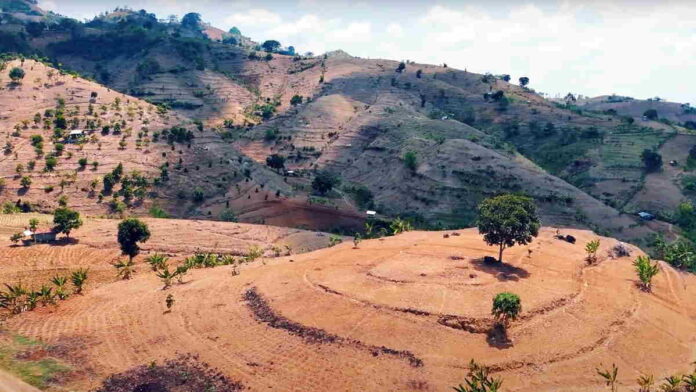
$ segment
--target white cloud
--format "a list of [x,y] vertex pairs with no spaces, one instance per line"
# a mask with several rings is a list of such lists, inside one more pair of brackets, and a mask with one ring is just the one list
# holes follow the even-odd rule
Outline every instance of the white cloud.
[[273,25],[280,23],[282,19],[281,19],[280,15],[264,9],[250,9],[250,10],[233,14],[227,17],[225,21],[228,25],[243,26]]
[[386,31],[390,36],[397,38],[401,38],[404,34],[404,31],[400,24],[396,23],[391,23],[387,26]]
[[40,0],[38,4],[39,7],[45,10],[57,12],[58,11],[57,4],[52,0]]
[[327,32],[326,39],[330,42],[342,43],[345,42],[368,42],[371,38],[371,24],[368,22],[353,22],[344,28],[335,29]]

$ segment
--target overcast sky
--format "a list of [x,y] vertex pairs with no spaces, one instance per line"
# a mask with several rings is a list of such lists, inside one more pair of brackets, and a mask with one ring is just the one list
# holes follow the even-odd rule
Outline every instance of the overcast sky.
[[278,1],[147,0],[39,0],[42,7],[74,18],[85,19],[118,6],[149,10],[161,18],[172,14],[180,16],[188,12],[199,12],[205,21],[226,30],[235,25],[246,35],[257,41],[275,39],[302,52],[311,51],[317,53],[340,49],[358,57],[382,58],[440,64],[481,73],[510,73],[515,81],[520,76],[530,77],[530,87],[553,96],[570,92],[593,96],[613,93],[641,98],[658,96],[672,101],[696,103],[696,0],[620,0],[534,1],[514,0],[432,1],[387,0],[375,1],[313,0]]

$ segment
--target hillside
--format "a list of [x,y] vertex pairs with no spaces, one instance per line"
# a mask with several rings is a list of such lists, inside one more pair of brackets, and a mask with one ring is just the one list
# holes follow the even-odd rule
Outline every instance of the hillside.
[[[115,90],[161,105],[188,123],[188,129],[204,128],[201,135],[193,138],[193,152],[179,168],[189,172],[161,191],[160,204],[174,216],[217,217],[230,207],[242,220],[328,229],[352,230],[361,226],[363,210],[376,209],[385,217],[406,216],[426,227],[462,227],[473,223],[473,207],[484,198],[503,192],[526,192],[536,199],[546,223],[592,229],[636,242],[657,231],[673,234],[668,224],[660,222],[638,222],[635,213],[646,210],[669,222],[677,204],[692,197],[680,182],[687,174],[684,165],[647,174],[640,156],[645,149],[670,151],[672,139],[694,144],[685,128],[659,122],[627,121],[624,115],[546,100],[530,88],[512,84],[499,76],[478,74],[447,67],[396,61],[360,59],[339,51],[316,57],[263,52],[248,39],[220,42],[230,35],[202,22],[162,21],[144,11],[117,9],[84,24],[64,19],[30,35],[25,22],[15,18],[0,26],[0,31],[27,30],[15,37],[31,52],[43,54]],[[313,195],[310,185],[318,170],[328,169],[341,178],[342,185],[326,195]],[[270,154],[279,154],[296,176],[284,177],[262,167]],[[178,203],[176,193],[191,193],[196,186],[203,189],[204,199],[196,203]],[[233,167],[219,168],[215,163],[205,179],[190,174],[192,170],[228,159]],[[254,168],[251,185],[237,176],[247,164]],[[407,168],[403,159],[408,152],[412,161]]]
[[[473,229],[450,232],[411,232],[384,239],[364,241],[355,248],[347,243],[309,253],[246,263],[238,276],[231,273],[231,266],[194,270],[184,281],[163,292],[161,281],[143,267],[133,279],[89,287],[84,295],[76,295],[54,307],[42,307],[9,319],[5,325],[13,332],[45,342],[58,355],[84,371],[70,372],[61,388],[86,389],[97,387],[106,376],[143,364],[160,363],[180,353],[191,353],[250,391],[272,389],[313,391],[338,390],[445,390],[462,382],[471,357],[491,368],[495,376],[503,378],[506,390],[522,392],[595,391],[604,387],[594,369],[614,362],[619,368],[619,384],[632,389],[639,374],[654,374],[656,379],[688,370],[693,357],[696,310],[693,303],[695,278],[661,262],[650,294],[637,289],[631,261],[643,252],[630,246],[631,257],[609,256],[617,241],[602,237],[598,265],[587,266],[583,245],[597,237],[589,231],[562,230],[578,239],[576,245],[554,239],[554,228],[544,228],[532,245],[507,249],[503,266],[484,263],[481,258],[494,252]],[[509,290],[521,296],[524,311],[504,336],[491,329],[490,302],[493,294]],[[168,313],[163,302],[169,293],[177,301]],[[89,238],[90,230],[80,230],[80,242]],[[34,268],[44,268],[50,260],[40,259]],[[100,247],[111,250],[116,244],[104,242]]]
[[[144,214],[155,205],[174,216],[220,217],[225,209],[234,209],[236,216],[249,221],[287,224],[291,221],[310,227],[333,227],[321,216],[326,214],[322,208],[310,206],[279,214],[279,206],[301,202],[302,196],[293,191],[280,175],[245,158],[217,134],[180,115],[80,78],[65,74],[32,60],[14,60],[6,64],[6,71],[18,66],[25,70],[26,75],[19,85],[6,81],[0,93],[0,128],[5,129],[5,150],[0,166],[5,182],[2,192],[5,201],[26,203],[33,209],[49,211],[56,207],[61,197],[66,197],[70,206],[93,215],[118,214],[126,207]],[[132,180],[128,187],[116,185],[110,192],[104,189],[104,177],[113,172],[119,164],[123,165],[123,175]],[[70,142],[69,132],[82,129],[85,135]],[[347,212],[347,224],[358,221]],[[30,180],[30,185],[22,186],[24,176]],[[56,121],[64,121],[63,129],[56,127]],[[17,107],[17,99],[24,104]]]

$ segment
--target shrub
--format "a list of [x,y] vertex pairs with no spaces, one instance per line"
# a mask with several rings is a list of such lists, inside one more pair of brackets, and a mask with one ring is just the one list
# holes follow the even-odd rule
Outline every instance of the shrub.
[[640,285],[643,290],[649,292],[651,291],[651,283],[652,279],[659,271],[659,267],[657,263],[653,264],[652,265],[650,257],[646,256],[638,256],[633,264],[636,270],[636,272],[641,283]]
[[282,156],[277,154],[272,154],[266,158],[266,165],[274,169],[279,170],[284,168],[285,159],[286,158]]
[[600,240],[599,239],[595,239],[595,240],[590,241],[586,244],[585,249],[587,255],[586,259],[589,264],[594,264],[597,260],[597,252],[599,248],[600,244]]
[[488,368],[477,363],[472,359],[469,365],[469,370],[464,384],[459,384],[458,386],[453,388],[455,392],[497,392],[500,390],[502,383],[502,379],[498,378],[494,378],[490,376],[490,372]]
[[15,67],[10,70],[9,75],[9,76],[14,83],[17,83],[22,80],[25,76],[25,72],[22,68],[16,67]]
[[197,203],[198,203],[202,202],[205,198],[205,194],[202,188],[198,187],[197,187],[193,190],[192,195],[192,200]]
[[510,320],[515,320],[519,315],[521,311],[521,301],[518,295],[507,292],[503,292],[496,295],[493,300],[492,313],[496,319],[503,327],[507,328]]
[[291,98],[290,103],[293,106],[295,106],[302,103],[303,101],[303,97],[299,95],[295,95]]
[[658,114],[656,110],[654,109],[647,109],[643,114],[643,116],[650,120],[657,120],[658,118]]
[[24,188],[27,189],[31,186],[32,182],[31,178],[27,176],[23,176],[20,181],[20,185]]
[[645,149],[641,154],[641,158],[644,164],[645,169],[649,172],[656,171],[660,169],[662,165],[662,158],[661,154],[649,149]]
[[132,259],[129,258],[128,260],[120,260],[113,265],[117,270],[117,276],[124,280],[128,280],[134,272],[134,268],[135,264]]
[[403,159],[404,164],[406,168],[413,172],[417,169],[417,157],[414,151],[409,151],[404,154]]
[[230,209],[226,209],[221,212],[220,216],[220,220],[222,221],[229,222],[237,222],[237,217],[235,213]]
[[83,269],[81,268],[71,274],[71,281],[75,288],[74,294],[81,294],[83,290],[84,285],[88,278],[88,269]]
[[82,169],[84,169],[86,166],[88,162],[87,158],[80,158],[78,161],[79,167]]
[[155,254],[148,256],[145,260],[151,267],[153,271],[157,271],[161,269],[164,269],[167,265],[168,258],[162,254],[158,253],[155,253]]
[[57,164],[57,160],[56,158],[52,156],[49,156],[45,158],[45,167],[46,171],[53,171],[55,167]]

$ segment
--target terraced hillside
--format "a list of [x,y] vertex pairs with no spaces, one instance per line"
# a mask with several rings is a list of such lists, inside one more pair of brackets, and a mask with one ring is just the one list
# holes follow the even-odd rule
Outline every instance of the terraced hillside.
[[[269,223],[304,225],[308,227],[333,227],[336,223],[327,219],[324,209],[306,204],[301,193],[295,192],[279,174],[244,157],[218,134],[187,118],[80,78],[65,74],[32,60],[14,60],[5,64],[5,73],[17,66],[25,70],[25,77],[18,84],[6,80],[0,94],[0,128],[5,130],[4,151],[0,165],[4,180],[2,196],[4,202],[15,203],[26,209],[50,211],[63,199],[72,207],[93,215],[120,214],[126,209],[145,213],[155,206],[174,216],[195,216],[220,218],[229,209],[228,218],[262,222],[269,218]],[[131,180],[127,186],[117,180],[110,188],[105,185],[105,177],[113,176],[120,164],[123,168],[120,176]],[[345,224],[356,225],[360,221],[348,206]],[[289,214],[283,206],[289,203],[301,206]]]
[[[88,288],[84,295],[75,295],[55,308],[45,307],[10,318],[6,324],[11,331],[62,348],[86,373],[74,372],[61,387],[84,390],[98,386],[103,378],[142,364],[161,363],[179,353],[191,353],[251,391],[273,389],[310,391],[341,390],[445,390],[462,382],[472,357],[491,368],[495,376],[503,378],[506,391],[558,391],[592,392],[604,387],[594,368],[614,363],[619,367],[619,384],[634,389],[637,376],[650,373],[657,379],[689,370],[694,344],[694,277],[661,263],[650,294],[636,288],[632,260],[642,252],[629,246],[631,257],[609,256],[617,241],[602,237],[598,265],[587,266],[583,245],[597,237],[589,231],[562,230],[578,239],[576,245],[555,239],[556,229],[546,227],[531,245],[508,249],[503,265],[486,264],[482,257],[494,253],[473,229],[453,232],[411,232],[384,239],[364,241],[355,248],[348,243],[301,255],[293,255],[246,264],[239,275],[231,273],[232,266],[196,270],[166,291],[153,272],[140,271],[133,279]],[[491,297],[502,290],[516,293],[522,298],[523,312],[504,335],[495,331],[490,313]],[[168,312],[164,301],[169,293],[176,301]]]
[[[629,122],[618,113],[584,110],[575,104],[548,101],[529,88],[511,84],[503,76],[483,75],[442,66],[356,58],[339,51],[316,57],[294,56],[259,51],[247,42],[243,45],[224,43],[205,37],[210,27],[191,28],[177,22],[160,22],[151,14],[120,9],[78,26],[79,34],[66,33],[63,22],[25,39],[25,45],[117,90],[168,106],[183,118],[191,119],[188,128],[204,127],[189,150],[200,152],[195,157],[167,160],[188,176],[177,176],[173,185],[161,190],[169,211],[177,216],[217,216],[230,207],[245,221],[281,223],[293,222],[306,227],[360,227],[364,209],[375,208],[384,216],[409,216],[427,226],[460,226],[472,224],[472,209],[482,198],[503,192],[522,191],[535,197],[548,223],[587,227],[635,241],[657,230],[670,232],[666,225],[656,222],[643,225],[634,218],[637,211],[649,209],[662,217],[669,217],[675,204],[688,197],[676,184],[658,204],[636,195],[661,193],[646,174],[639,156],[644,149],[655,149],[685,129],[674,124]],[[328,169],[342,178],[342,185],[324,197],[311,196],[311,182],[320,169]],[[285,178],[262,168],[271,154],[279,154],[296,176]],[[202,188],[204,198],[197,203],[179,203],[175,200],[190,200],[196,187]],[[11,19],[3,28],[27,29],[22,21]],[[250,183],[241,176],[247,164],[255,169]],[[317,211],[319,226],[313,226],[309,212]],[[205,176],[190,176],[191,171],[206,171]]]

